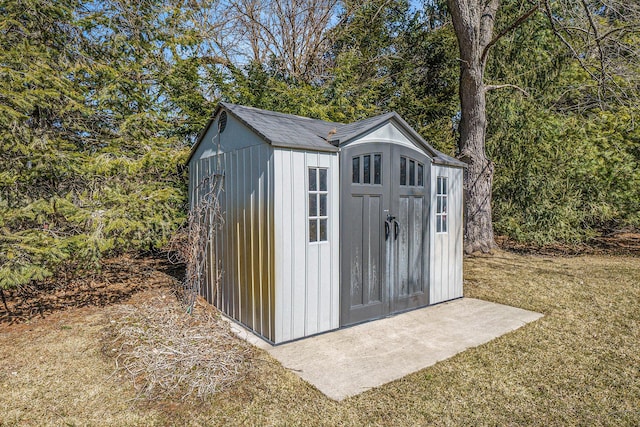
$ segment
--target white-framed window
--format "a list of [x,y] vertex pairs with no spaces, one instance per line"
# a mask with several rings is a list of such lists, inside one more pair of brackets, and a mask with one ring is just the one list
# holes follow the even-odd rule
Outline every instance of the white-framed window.
[[447,225],[447,195],[448,191],[447,186],[447,177],[438,176],[436,180],[436,233],[447,233],[448,226]]
[[309,242],[321,242],[328,241],[328,168],[310,167],[308,171],[308,222]]

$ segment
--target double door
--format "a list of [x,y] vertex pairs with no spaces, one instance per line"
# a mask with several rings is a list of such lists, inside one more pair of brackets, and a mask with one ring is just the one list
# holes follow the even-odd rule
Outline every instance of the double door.
[[429,162],[427,156],[415,149],[401,145],[378,143],[365,143],[345,148],[341,154],[341,325],[348,325],[382,317],[394,313],[428,304],[428,217]]

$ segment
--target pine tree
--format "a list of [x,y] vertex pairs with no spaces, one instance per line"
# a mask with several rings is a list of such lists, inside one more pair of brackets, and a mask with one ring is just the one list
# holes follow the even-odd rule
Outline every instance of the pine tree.
[[26,0],[22,1],[1,1],[0,6],[0,153],[0,268],[0,286],[5,288],[23,284],[52,274],[56,265],[70,257],[80,243],[77,230],[84,230],[88,217],[88,212],[74,203],[87,182],[78,166],[86,161],[84,135],[90,132],[92,113],[85,104],[84,95],[75,78],[82,73],[87,61],[78,48],[78,30],[73,25],[73,14],[78,5],[75,1]]
[[161,247],[184,217],[186,192],[183,171],[176,167],[186,159],[188,140],[177,138],[173,121],[181,112],[169,103],[164,85],[174,66],[161,42],[172,39],[161,28],[157,17],[168,17],[163,2],[141,2],[123,8],[119,3],[84,4],[78,1],[21,0],[0,2],[0,145],[0,286],[6,288],[18,286],[50,276],[63,266],[70,271],[98,267],[101,257],[129,251],[149,251]]

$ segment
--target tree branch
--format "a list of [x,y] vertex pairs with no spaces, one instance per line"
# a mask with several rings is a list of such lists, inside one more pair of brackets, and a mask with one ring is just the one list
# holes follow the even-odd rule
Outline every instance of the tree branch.
[[555,23],[549,2],[548,0],[544,0],[545,7],[546,13],[545,13],[549,21],[551,28],[554,33],[567,48],[572,52],[573,56],[577,59],[580,64],[581,68],[586,71],[593,80],[598,80],[591,70],[587,66],[580,56],[574,48],[560,32]]
[[510,25],[493,38],[484,48],[481,57],[481,61],[483,65],[486,60],[489,50],[496,42],[514,29],[520,26],[534,14],[539,8],[539,4],[536,4],[530,9],[518,18]]
[[498,89],[507,88],[512,88],[517,90],[521,92],[526,96],[529,97],[530,95],[526,90],[516,85],[510,84],[502,84],[500,85],[484,85],[484,91],[487,92]]
[[601,76],[600,77],[600,86],[604,85],[604,81],[606,74],[605,61],[605,57],[603,49],[601,43],[599,32],[596,24],[585,0],[581,1],[590,26],[594,34],[595,40],[599,55],[600,59]]
[[604,40],[605,39],[612,34],[618,32],[631,29],[631,30],[635,30],[637,32],[640,28],[640,26],[636,25],[625,25],[620,27],[614,28],[601,35],[597,40],[598,41]]

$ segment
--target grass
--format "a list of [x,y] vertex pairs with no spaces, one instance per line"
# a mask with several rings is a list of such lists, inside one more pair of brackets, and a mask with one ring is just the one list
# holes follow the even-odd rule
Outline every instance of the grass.
[[160,411],[150,408],[143,410],[134,406],[131,400],[134,395],[130,384],[112,375],[114,368],[112,362],[102,357],[99,342],[104,316],[102,310],[78,309],[71,316],[69,312],[55,314],[45,320],[13,327],[7,332],[0,333],[0,390],[0,425],[40,426],[47,425],[163,425],[166,420]]
[[83,309],[55,314],[42,321],[7,327],[0,332],[0,425],[402,425],[640,425],[640,258],[616,256],[542,257],[498,252],[494,255],[465,259],[465,295],[545,313],[544,317],[511,333],[401,379],[340,402],[330,400],[262,352],[254,350],[252,369],[237,385],[202,402],[136,401],[132,384],[114,374],[113,360],[100,353],[100,337],[111,308]]

